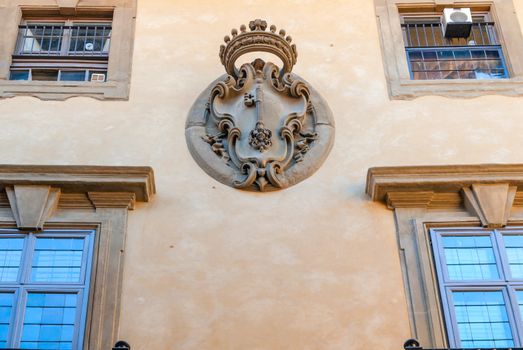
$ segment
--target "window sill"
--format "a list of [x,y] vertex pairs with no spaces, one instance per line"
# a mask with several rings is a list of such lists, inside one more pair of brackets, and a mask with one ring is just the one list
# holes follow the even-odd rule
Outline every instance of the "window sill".
[[406,80],[390,81],[390,90],[391,98],[398,99],[409,100],[425,96],[439,96],[457,98],[471,98],[493,94],[512,97],[523,96],[523,79],[520,77],[507,79],[488,79],[476,80],[472,79],[468,80],[459,79],[449,80]]
[[0,80],[0,99],[5,98],[11,98],[17,96],[29,96],[38,98],[42,100],[65,100],[74,97],[88,97],[100,100],[128,100],[129,96],[129,83],[110,81],[102,83],[98,82],[69,82],[61,81],[57,82],[51,81],[20,81]]

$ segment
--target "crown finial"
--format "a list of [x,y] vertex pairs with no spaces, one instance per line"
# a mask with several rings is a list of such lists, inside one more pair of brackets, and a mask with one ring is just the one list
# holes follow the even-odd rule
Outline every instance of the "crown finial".
[[227,73],[233,77],[237,77],[238,69],[234,66],[237,59],[243,55],[250,52],[266,52],[274,54],[282,60],[283,64],[281,71],[281,75],[291,72],[294,65],[297,59],[297,54],[296,47],[292,42],[291,36],[286,36],[286,31],[281,28],[277,34],[277,28],[274,24],[269,27],[269,31],[266,31],[268,25],[266,21],[261,19],[256,19],[249,22],[249,32],[244,24],[240,26],[240,30],[234,29],[231,30],[232,39],[228,34],[224,39],[225,45],[220,46],[220,59],[225,68]]

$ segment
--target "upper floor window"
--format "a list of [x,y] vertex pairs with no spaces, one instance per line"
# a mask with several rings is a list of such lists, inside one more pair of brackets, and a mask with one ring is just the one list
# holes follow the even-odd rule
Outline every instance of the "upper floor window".
[[[510,96],[523,96],[523,36],[513,0],[486,1],[482,0],[455,1],[425,0],[374,0],[378,23],[386,78],[391,99],[411,99],[422,96],[433,95],[465,98],[495,94]],[[453,16],[456,20],[450,33],[446,31],[450,16],[448,10],[457,11],[458,6],[460,12],[467,12],[467,21],[463,22],[464,16]]]
[[432,229],[431,234],[437,271],[450,346],[465,348],[504,348],[521,347],[523,343],[523,324],[522,320],[523,306],[523,229],[484,230],[470,229]]
[[464,34],[450,35],[445,32],[442,15],[418,15],[406,13],[402,15],[402,29],[411,79],[416,80],[451,79],[501,79],[509,77],[504,57],[503,50],[496,31],[495,23],[491,21],[489,13],[473,12],[470,24]]
[[24,19],[19,27],[17,44],[13,55],[10,76],[10,80],[49,81],[74,81],[105,82],[107,78],[108,63],[112,29],[112,20],[105,18],[88,20],[84,19],[79,20],[73,19],[55,21],[43,19]]

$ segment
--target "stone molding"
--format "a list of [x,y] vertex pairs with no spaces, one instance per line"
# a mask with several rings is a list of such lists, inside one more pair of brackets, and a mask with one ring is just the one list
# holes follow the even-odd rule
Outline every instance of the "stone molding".
[[17,224],[18,228],[22,230],[42,230],[46,220],[52,216],[58,207],[58,203],[60,196],[60,189],[52,188],[50,186],[28,185],[17,185],[5,188],[12,212]]
[[491,184],[487,185],[481,184],[475,184],[468,188],[463,188],[463,192],[465,201],[465,207],[471,212],[475,213],[480,219],[484,227],[493,228],[498,228],[506,226],[509,218],[511,209],[513,205],[517,187],[506,184]]
[[118,166],[100,166],[26,165],[0,165],[0,190],[14,185],[31,185],[48,186],[59,188],[63,194],[68,193],[93,193],[89,197],[95,206],[98,199],[97,193],[103,192],[105,197],[105,204],[111,196],[117,202],[121,202],[123,193],[133,193],[132,198],[129,203],[129,207],[133,207],[135,201],[148,202],[151,196],[156,192],[154,178],[154,173],[152,167]]
[[[217,180],[234,188],[250,191],[273,191],[287,188],[309,177],[321,166],[333,146],[335,126],[333,116],[326,102],[311,85],[291,71],[297,57],[296,47],[283,28],[278,33],[275,25],[268,26],[266,21],[257,19],[249,22],[249,29],[244,25],[230,31],[233,38],[225,36],[225,45],[220,46],[220,59],[227,73],[216,80],[199,96],[191,108],[186,123],[186,141],[192,156],[204,171]],[[257,57],[253,62],[243,64],[239,69],[234,66],[237,58],[251,52],[271,52],[283,61],[283,68]]]
[[513,206],[522,206],[523,192],[516,189],[523,187],[523,164],[512,165],[468,165],[387,167],[372,168],[368,170],[366,193],[375,201],[385,202],[390,209],[405,208],[444,209],[458,208],[463,206],[478,217],[484,227],[494,228],[506,226]]

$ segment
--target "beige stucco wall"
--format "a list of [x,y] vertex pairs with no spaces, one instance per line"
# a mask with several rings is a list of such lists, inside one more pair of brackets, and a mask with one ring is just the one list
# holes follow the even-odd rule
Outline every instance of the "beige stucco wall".
[[[129,102],[103,102],[79,97],[62,102],[46,102],[24,96],[0,101],[0,163],[38,164],[150,165],[155,169],[158,193],[151,203],[138,205],[138,210],[130,213],[119,338],[129,341],[134,349],[399,349],[410,334],[392,213],[364,196],[365,175],[370,166],[393,165],[523,162],[520,150],[523,145],[523,98],[488,96],[468,100],[426,97],[410,101],[391,101],[388,97],[372,0],[263,0],[223,1],[139,0],[131,93]],[[199,169],[187,150],[184,134],[185,115],[200,92],[223,71],[218,58],[218,46],[230,29],[257,17],[286,29],[298,46],[299,58],[294,71],[309,81],[329,102],[337,123],[335,147],[323,167],[311,178],[285,191],[263,194],[245,193],[219,184]],[[523,24],[523,1],[515,0],[519,20]]]

